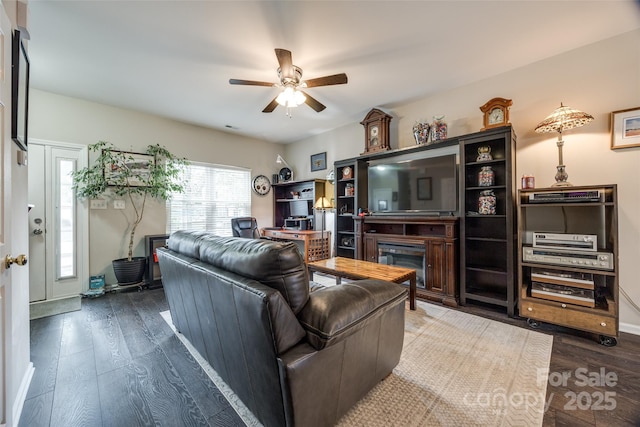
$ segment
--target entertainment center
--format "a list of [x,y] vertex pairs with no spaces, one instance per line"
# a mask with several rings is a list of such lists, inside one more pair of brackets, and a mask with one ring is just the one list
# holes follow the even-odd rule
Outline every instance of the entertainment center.
[[[335,188],[336,213],[335,232],[336,239],[335,255],[394,265],[416,268],[418,276],[417,296],[452,306],[472,300],[505,307],[509,315],[513,317],[517,299],[515,273],[516,269],[515,170],[515,135],[510,125],[406,148],[364,154],[358,157],[335,162],[336,179]],[[478,204],[480,193],[491,189],[496,198],[495,211],[480,215]],[[478,174],[485,166],[493,166],[494,182],[478,184]],[[490,158],[477,159],[480,147],[494,153]],[[490,250],[480,250],[487,245]]]

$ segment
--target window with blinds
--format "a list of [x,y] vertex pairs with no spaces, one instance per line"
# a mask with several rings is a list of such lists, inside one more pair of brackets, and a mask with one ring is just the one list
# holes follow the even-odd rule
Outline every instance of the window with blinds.
[[186,182],[184,193],[174,194],[167,204],[167,234],[181,229],[209,231],[220,236],[231,236],[231,217],[251,216],[251,185],[250,170],[217,165],[192,163],[185,167],[183,174],[183,182]]

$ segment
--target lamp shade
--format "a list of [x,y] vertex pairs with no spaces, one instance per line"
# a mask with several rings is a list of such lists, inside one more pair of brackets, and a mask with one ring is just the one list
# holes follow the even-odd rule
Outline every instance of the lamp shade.
[[276,163],[279,164],[283,164],[289,167],[289,166],[286,161],[282,158],[282,156],[278,154],[277,156]]
[[322,196],[317,199],[315,204],[315,208],[318,209],[326,209],[331,208],[333,207],[331,203],[326,197]]
[[540,133],[558,132],[583,126],[594,120],[594,117],[589,114],[570,107],[563,106],[561,102],[561,106],[554,111],[535,127],[535,132]]

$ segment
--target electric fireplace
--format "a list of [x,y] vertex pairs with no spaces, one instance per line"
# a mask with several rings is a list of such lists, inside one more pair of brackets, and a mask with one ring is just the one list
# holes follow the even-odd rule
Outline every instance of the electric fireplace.
[[381,242],[379,241],[377,246],[378,252],[378,263],[383,264],[414,269],[416,270],[416,287],[425,289],[426,273],[426,250],[424,245],[416,244]]

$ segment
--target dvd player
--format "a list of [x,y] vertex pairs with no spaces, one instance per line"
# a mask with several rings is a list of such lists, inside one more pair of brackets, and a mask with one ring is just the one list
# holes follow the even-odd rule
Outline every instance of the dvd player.
[[602,200],[603,190],[587,190],[585,191],[569,190],[564,191],[548,192],[534,192],[529,195],[529,203],[547,203],[586,202],[598,202]]
[[570,250],[589,251],[593,252],[597,250],[597,235],[581,234],[553,233],[541,232],[533,232],[533,247],[540,248],[555,249],[557,248]]

